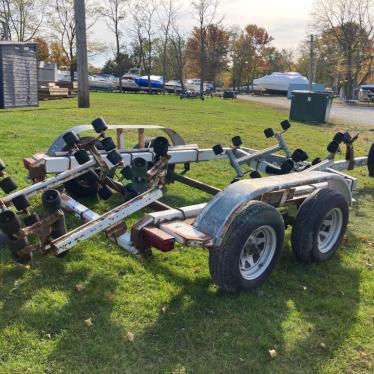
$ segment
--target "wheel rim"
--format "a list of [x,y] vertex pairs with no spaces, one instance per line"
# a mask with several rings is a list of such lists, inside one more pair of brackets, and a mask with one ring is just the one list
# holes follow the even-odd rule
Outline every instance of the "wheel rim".
[[251,233],[242,249],[239,260],[239,269],[242,277],[247,280],[252,280],[257,278],[265,272],[274,256],[276,248],[277,239],[275,230],[270,226],[261,226]]
[[337,241],[340,236],[343,224],[343,214],[340,208],[335,208],[327,213],[320,227],[318,234],[318,248],[321,253],[326,253],[330,251],[335,245]]

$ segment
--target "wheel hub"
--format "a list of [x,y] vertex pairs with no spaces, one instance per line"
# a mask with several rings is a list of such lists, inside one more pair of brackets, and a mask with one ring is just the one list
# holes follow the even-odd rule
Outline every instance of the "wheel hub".
[[327,213],[320,227],[318,234],[318,248],[321,253],[327,253],[333,248],[337,241],[340,235],[343,225],[343,214],[340,208],[335,208]]
[[252,232],[248,238],[242,249],[239,260],[239,268],[242,277],[247,280],[251,280],[260,276],[267,268],[273,258],[276,246],[276,234],[274,230],[271,226],[262,226]]

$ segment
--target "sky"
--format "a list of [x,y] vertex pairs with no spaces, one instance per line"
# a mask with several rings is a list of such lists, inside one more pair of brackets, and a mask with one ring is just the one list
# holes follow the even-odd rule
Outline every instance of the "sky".
[[[314,0],[220,0],[219,9],[219,14],[224,16],[224,25],[236,25],[242,27],[249,23],[253,23],[265,28],[274,38],[273,45],[278,48],[296,49],[300,43],[305,39],[308,31],[308,23],[313,1]],[[93,30],[93,39],[103,42],[108,46],[108,50],[101,54],[90,59],[90,62],[98,66],[103,65],[104,61],[112,56],[112,48],[113,36],[107,29],[103,21],[99,21],[95,26]],[[186,33],[193,28],[194,22],[191,12],[191,0],[179,0],[182,5],[180,12],[180,26]],[[129,32],[124,32],[124,38],[129,37]]]

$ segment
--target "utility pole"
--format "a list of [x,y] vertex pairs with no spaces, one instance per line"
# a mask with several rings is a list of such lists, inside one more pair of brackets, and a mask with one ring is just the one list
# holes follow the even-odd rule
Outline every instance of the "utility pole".
[[313,89],[313,76],[314,58],[314,35],[310,35],[310,56],[309,75],[309,91],[311,92]]
[[76,44],[77,66],[78,90],[78,108],[90,108],[89,90],[88,69],[87,51],[86,28],[85,5],[85,0],[74,0],[75,23],[76,27]]

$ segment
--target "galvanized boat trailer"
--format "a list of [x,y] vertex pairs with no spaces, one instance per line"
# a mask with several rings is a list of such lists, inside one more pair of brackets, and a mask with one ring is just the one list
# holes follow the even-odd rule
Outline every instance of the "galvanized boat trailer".
[[[305,151],[298,149],[292,152],[284,139],[284,134],[291,127],[288,121],[281,122],[282,130],[276,134],[272,129],[265,130],[265,137],[276,139],[276,146],[261,150],[243,147],[239,136],[232,138],[232,147],[215,146],[211,149],[200,149],[194,144],[185,144],[184,139],[172,130],[158,126],[109,126],[100,118],[91,123],[97,136],[83,137],[82,133],[92,130],[92,126],[79,126],[64,133],[54,142],[46,154],[39,154],[24,160],[32,185],[18,192],[16,182],[5,174],[5,165],[0,161],[0,187],[6,194],[0,201],[0,227],[5,245],[9,247],[13,258],[17,263],[26,264],[31,261],[33,252],[62,257],[76,244],[103,232],[132,254],[148,256],[153,248],[166,252],[173,250],[176,243],[209,249],[209,265],[212,278],[219,288],[229,292],[255,288],[265,281],[273,269],[282,250],[286,226],[292,226],[291,242],[293,254],[304,263],[325,261],[334,256],[341,243],[347,227],[352,196],[357,180],[340,171],[368,165],[369,175],[374,176],[374,145],[367,157],[354,157],[354,141],[358,138],[338,132],[327,148],[327,157],[309,162]],[[228,158],[235,172],[233,183],[223,190],[186,177],[192,163]],[[191,206],[172,208],[160,202],[166,183],[180,182],[215,196],[206,203]],[[106,201],[115,192],[120,193],[125,202],[100,216],[77,200],[77,196],[97,196]],[[31,213],[29,198],[41,193],[45,217],[41,218],[35,213]],[[126,218],[146,207],[153,208],[154,212],[147,214],[128,230],[125,223]],[[65,213],[72,213],[83,221],[82,225],[68,232],[65,223]],[[136,147],[126,147],[124,141],[129,130],[137,130],[138,143]],[[148,130],[162,130],[168,137],[145,138]],[[345,160],[335,161],[335,157],[344,145],[346,149]],[[176,174],[176,164],[184,165],[182,173]],[[117,141],[107,135],[109,131],[116,131]]]

